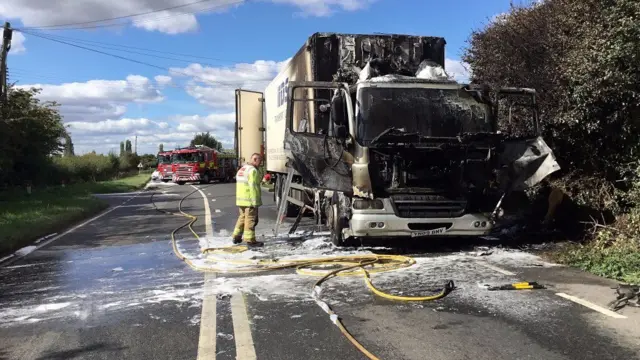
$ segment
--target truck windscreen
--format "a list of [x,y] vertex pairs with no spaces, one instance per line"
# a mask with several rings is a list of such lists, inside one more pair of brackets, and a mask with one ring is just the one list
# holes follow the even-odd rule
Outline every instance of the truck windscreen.
[[158,155],[157,158],[158,164],[167,164],[171,163],[171,156],[169,155]]
[[417,133],[422,136],[433,137],[455,137],[463,133],[485,133],[494,131],[488,106],[475,100],[472,96],[463,90],[451,89],[390,87],[366,87],[359,89],[359,110],[357,116],[357,139],[361,144],[366,146],[375,138],[389,128],[403,129],[405,133]]
[[176,163],[201,162],[205,160],[203,154],[197,152],[193,152],[191,153],[181,153],[173,154],[172,157],[172,163]]

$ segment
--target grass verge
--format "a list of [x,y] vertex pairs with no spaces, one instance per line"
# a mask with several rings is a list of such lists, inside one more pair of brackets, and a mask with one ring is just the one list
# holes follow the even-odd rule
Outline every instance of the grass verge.
[[117,193],[137,190],[143,188],[150,178],[150,174],[141,174],[135,176],[103,182],[74,184],[66,187],[53,187],[46,189],[35,189],[31,195],[14,191],[10,193],[0,194],[0,255],[4,255],[30,243],[38,238],[54,232],[59,232],[79,221],[96,214],[108,207],[106,202],[91,195],[97,193]]
[[631,213],[620,217],[614,226],[598,226],[594,239],[584,244],[572,244],[561,249],[551,255],[555,261],[579,268],[597,275],[628,283],[640,284],[640,210],[636,210]]

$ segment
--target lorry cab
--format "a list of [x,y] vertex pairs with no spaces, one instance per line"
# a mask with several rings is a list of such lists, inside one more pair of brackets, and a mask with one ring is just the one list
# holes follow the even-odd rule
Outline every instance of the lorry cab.
[[171,157],[172,151],[167,151],[165,152],[159,152],[157,155],[157,171],[160,175],[160,179],[164,182],[169,182],[172,178],[173,173],[171,161]]
[[[290,83],[285,149],[287,157],[308,187],[323,191],[330,197],[322,210],[337,244],[342,243],[344,237],[380,237],[477,236],[486,235],[494,226],[502,198],[508,191],[521,190],[531,186],[559,168],[551,151],[539,136],[537,113],[532,117],[531,134],[523,139],[508,139],[497,130],[496,105],[491,99],[491,91],[485,87],[460,84],[447,78],[433,77],[425,78],[391,75],[369,78],[364,76],[355,84],[296,82]],[[535,105],[535,92],[518,88],[516,94],[530,96]],[[511,93],[507,89],[494,91],[498,94]],[[310,119],[315,123],[314,130],[309,129]]]

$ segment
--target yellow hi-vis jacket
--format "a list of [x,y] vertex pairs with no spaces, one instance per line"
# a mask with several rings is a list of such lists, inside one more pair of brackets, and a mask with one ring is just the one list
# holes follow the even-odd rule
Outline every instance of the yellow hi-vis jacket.
[[236,175],[236,205],[240,207],[257,207],[262,205],[261,190],[261,178],[260,173],[253,165],[246,164],[240,168]]

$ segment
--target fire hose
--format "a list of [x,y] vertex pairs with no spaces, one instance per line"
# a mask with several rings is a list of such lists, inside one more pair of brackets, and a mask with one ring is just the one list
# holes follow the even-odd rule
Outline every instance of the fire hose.
[[[370,359],[375,360],[379,359],[354,338],[343,324],[340,318],[320,296],[322,289],[321,285],[331,278],[338,276],[362,276],[368,289],[378,296],[390,300],[407,302],[414,301],[430,301],[440,299],[448,295],[455,287],[452,280],[447,281],[440,292],[431,295],[421,296],[400,296],[384,292],[376,287],[371,280],[371,274],[406,268],[415,264],[415,260],[411,257],[398,255],[377,255],[379,254],[341,256],[279,261],[269,260],[261,260],[257,261],[247,260],[213,259],[213,262],[246,266],[242,268],[231,269],[199,264],[183,254],[177,246],[176,233],[186,227],[198,241],[200,237],[191,226],[199,220],[197,216],[187,213],[182,209],[183,203],[187,198],[199,190],[199,188],[182,197],[178,204],[178,214],[158,209],[153,200],[154,193],[151,197],[151,201],[157,210],[166,214],[183,216],[189,220],[171,232],[171,242],[174,254],[192,268],[197,271],[219,273],[245,273],[271,271],[294,268],[298,274],[306,276],[321,276],[314,284],[311,294],[316,303],[329,315],[330,319],[339,329],[344,336],[360,351]],[[247,246],[240,245],[218,248],[206,248],[201,250],[202,254],[215,253],[238,253],[248,250]],[[337,269],[328,271],[314,270],[313,267],[326,267],[327,265],[342,266]]]

